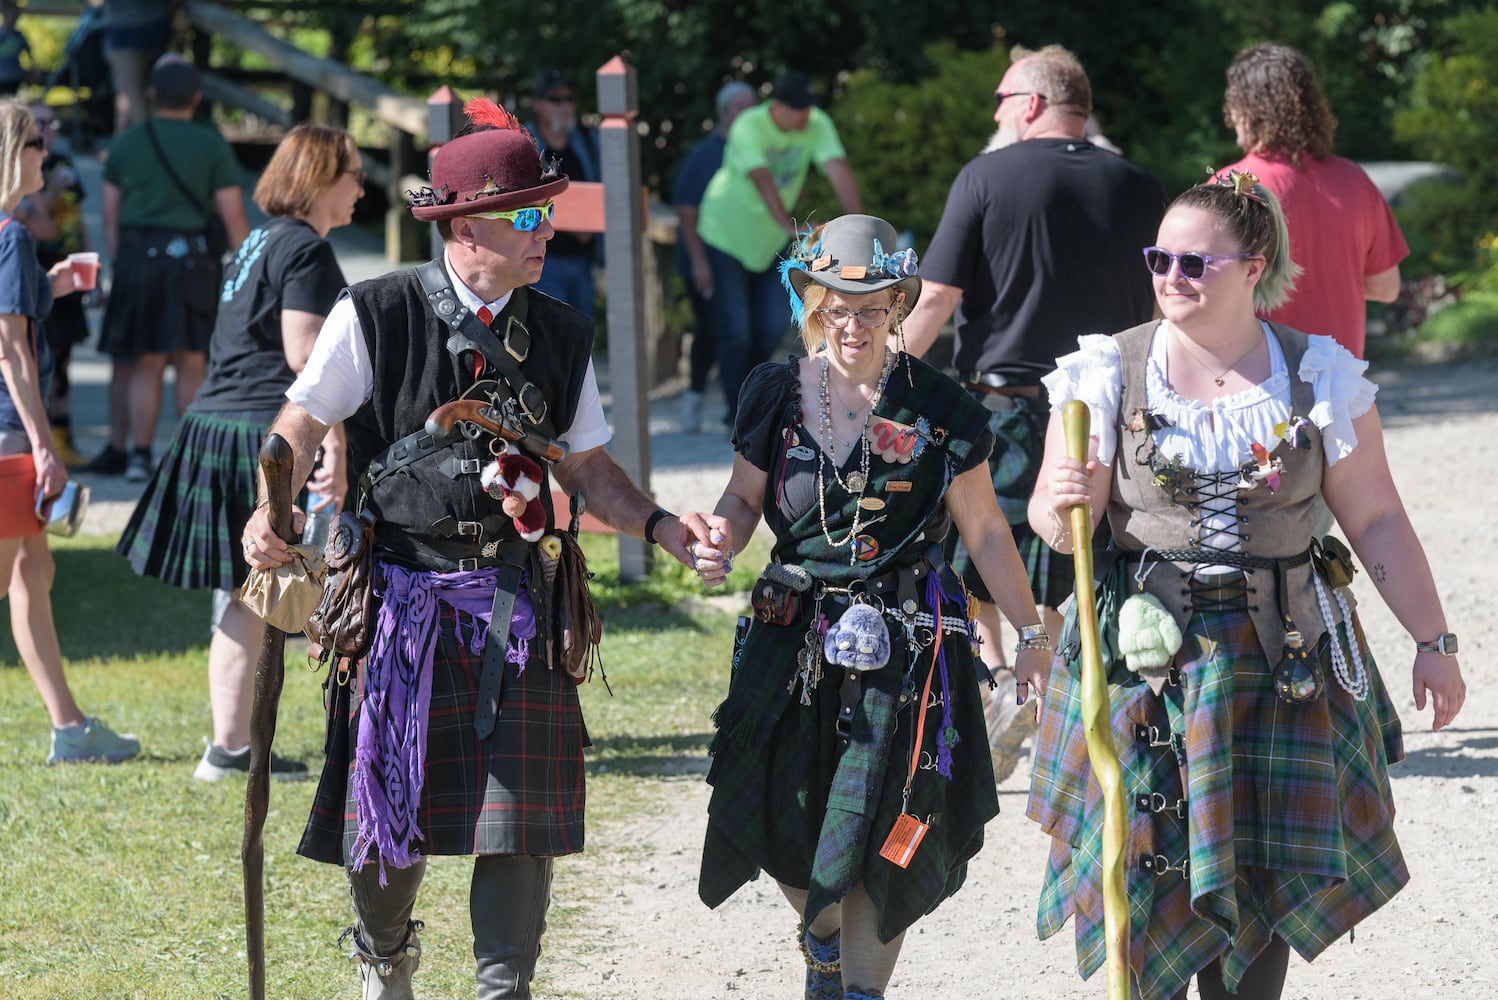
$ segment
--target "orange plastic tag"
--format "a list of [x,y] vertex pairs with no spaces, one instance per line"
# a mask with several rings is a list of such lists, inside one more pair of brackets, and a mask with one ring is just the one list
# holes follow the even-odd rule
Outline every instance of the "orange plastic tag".
[[913,481],[895,480],[891,480],[886,483],[885,489],[889,492],[911,492],[913,485]]
[[843,265],[840,269],[839,277],[846,280],[860,280],[866,277],[867,269],[865,266],[855,265]]
[[824,255],[813,260],[809,270],[816,271],[825,270],[831,266],[833,259],[830,255]]
[[910,814],[902,813],[895,822],[880,852],[880,856],[902,868],[907,868],[915,852],[929,829],[928,825],[920,821]]

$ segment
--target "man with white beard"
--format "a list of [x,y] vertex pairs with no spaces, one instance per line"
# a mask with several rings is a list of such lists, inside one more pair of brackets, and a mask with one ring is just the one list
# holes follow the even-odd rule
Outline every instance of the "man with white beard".
[[[1058,606],[1074,588],[1070,556],[1059,556],[1027,526],[1026,508],[1040,463],[1049,408],[1041,382],[1058,357],[1075,350],[1078,335],[1114,332],[1148,320],[1154,312],[1151,282],[1139,253],[1153,242],[1167,200],[1159,182],[1141,167],[1085,139],[1086,125],[1092,110],[1090,84],[1075,55],[1053,44],[1035,52],[1017,47],[995,94],[997,130],[988,150],[968,163],[954,181],[938,228],[922,260],[923,294],[903,327],[909,352],[921,357],[931,348],[945,322],[957,311],[954,365],[959,380],[989,409],[996,442],[990,460],[995,490],[1029,574],[1034,597],[1050,636],[1061,634]],[[1026,699],[1005,667],[997,611],[961,546],[956,544],[952,562],[981,604],[978,618],[983,660],[1000,682],[988,713],[996,776],[1001,782],[1014,770],[1023,740],[1034,730],[1033,714],[1015,708]]]

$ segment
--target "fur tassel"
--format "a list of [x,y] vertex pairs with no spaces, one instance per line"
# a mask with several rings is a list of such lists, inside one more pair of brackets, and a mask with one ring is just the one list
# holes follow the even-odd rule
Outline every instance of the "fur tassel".
[[463,113],[474,126],[524,131],[523,125],[517,118],[498,104],[485,97],[475,97],[465,103]]

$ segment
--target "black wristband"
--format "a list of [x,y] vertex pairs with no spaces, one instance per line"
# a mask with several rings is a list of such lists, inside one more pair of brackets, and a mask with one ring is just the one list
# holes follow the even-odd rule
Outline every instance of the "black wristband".
[[643,531],[643,537],[649,544],[659,544],[654,536],[655,529],[661,520],[674,516],[668,511],[663,508],[659,508],[646,519]]

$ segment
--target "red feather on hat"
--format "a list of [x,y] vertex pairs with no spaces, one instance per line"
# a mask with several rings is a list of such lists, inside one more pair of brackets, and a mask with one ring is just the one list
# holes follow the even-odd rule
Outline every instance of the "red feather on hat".
[[463,109],[464,114],[473,125],[520,131],[524,131],[524,127],[518,119],[499,105],[485,97],[476,97],[466,102]]

